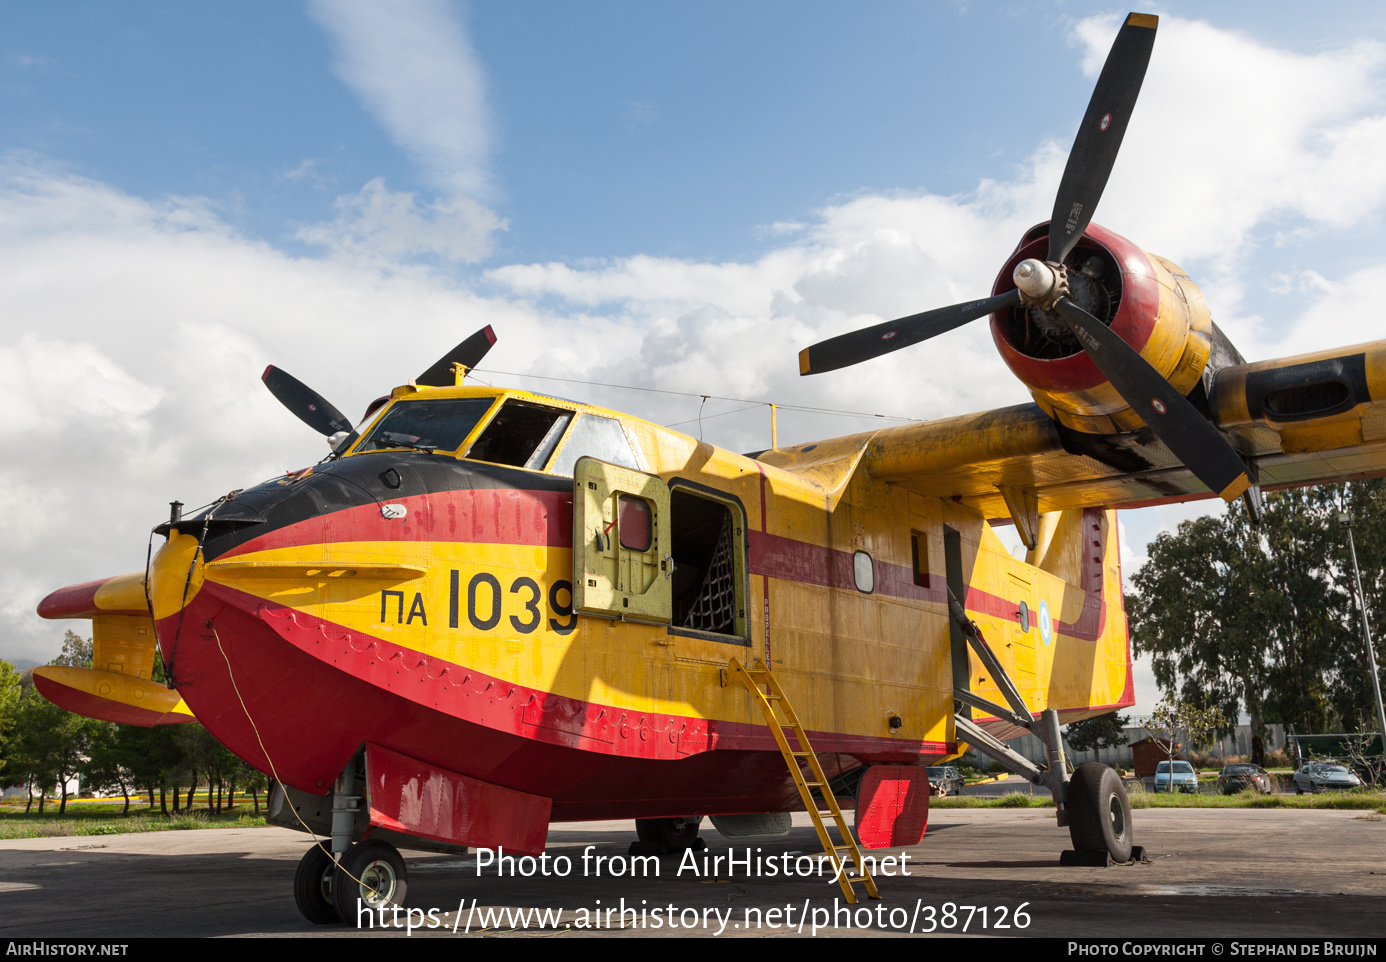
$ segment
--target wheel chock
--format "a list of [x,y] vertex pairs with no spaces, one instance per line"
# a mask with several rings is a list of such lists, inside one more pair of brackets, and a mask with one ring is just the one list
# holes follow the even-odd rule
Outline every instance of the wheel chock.
[[1061,853],[1059,865],[1067,867],[1108,867],[1119,864],[1130,864],[1147,863],[1151,861],[1143,846],[1132,845],[1131,860],[1123,863],[1115,863],[1106,849],[1092,850],[1067,850]]

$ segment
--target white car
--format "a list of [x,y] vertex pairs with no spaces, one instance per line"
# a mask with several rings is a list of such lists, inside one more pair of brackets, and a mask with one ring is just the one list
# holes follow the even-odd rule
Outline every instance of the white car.
[[1197,776],[1191,764],[1185,761],[1173,761],[1172,788],[1171,785],[1171,761],[1161,761],[1157,766],[1154,783],[1154,792],[1162,792],[1177,791],[1187,793],[1198,793],[1198,788]]
[[1297,794],[1330,790],[1343,790],[1361,787],[1362,781],[1344,765],[1330,762],[1311,762],[1302,766],[1293,776]]

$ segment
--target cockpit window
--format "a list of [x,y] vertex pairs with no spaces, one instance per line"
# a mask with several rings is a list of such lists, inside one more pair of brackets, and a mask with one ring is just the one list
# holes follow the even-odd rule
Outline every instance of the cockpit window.
[[585,413],[578,418],[567,440],[555,459],[549,471],[555,475],[572,476],[577,460],[584,455],[616,465],[642,470],[618,420]]
[[573,416],[572,412],[520,401],[511,400],[506,402],[472,445],[464,457],[493,463],[542,470],[552,454]]
[[492,397],[397,401],[377,423],[369,435],[356,446],[353,453],[397,449],[416,449],[431,453],[435,451],[452,452],[459,447],[492,405]]

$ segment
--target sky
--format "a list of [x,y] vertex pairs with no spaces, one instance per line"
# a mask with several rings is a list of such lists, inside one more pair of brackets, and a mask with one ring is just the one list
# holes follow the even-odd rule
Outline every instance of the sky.
[[[800,380],[797,351],[832,334],[984,294],[1023,230],[1048,216],[1068,148],[1124,9],[1094,2],[934,3],[649,3],[247,2],[231,4],[151,2],[0,5],[0,391],[8,416],[0,422],[0,655],[47,661],[67,626],[38,620],[34,606],[55,587],[142,568],[150,529],[175,498],[191,506],[321,458],[325,446],[255,383],[266,363],[286,368],[352,415],[488,322],[500,336],[481,378],[614,406],[742,451],[769,446],[765,401],[904,418],[932,418],[1027,401],[979,323],[864,366]],[[1346,1],[1314,12],[1286,3],[1165,4],[1141,98],[1095,221],[1186,267],[1207,293],[1215,319],[1248,358],[1275,357],[1382,338],[1376,294],[1386,280],[1386,106],[1386,7]],[[1155,535],[1216,504],[1122,513],[1123,556],[1129,575]],[[781,443],[852,433],[895,420],[783,412]],[[658,394],[533,378],[537,375],[686,393]],[[1137,686],[1139,712],[1158,697],[1144,667]]]

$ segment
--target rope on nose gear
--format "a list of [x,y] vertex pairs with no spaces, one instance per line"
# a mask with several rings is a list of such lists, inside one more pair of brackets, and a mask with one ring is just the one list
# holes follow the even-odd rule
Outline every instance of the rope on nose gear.
[[[360,887],[366,884],[342,867],[340,862],[302,818],[289,798],[286,787],[278,775],[277,770],[236,683],[229,659],[225,652],[215,627],[209,622],[208,626],[212,633],[219,651],[227,668],[228,678],[242,710],[255,735],[261,751],[270,767],[270,774],[283,793],[290,809],[305,831],[313,839],[314,845],[322,850],[344,875],[350,878]],[[391,906],[398,908],[404,908],[388,897],[384,900]]]

